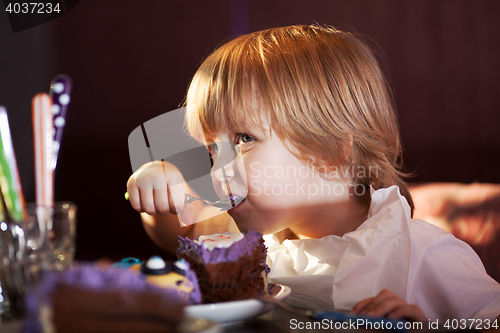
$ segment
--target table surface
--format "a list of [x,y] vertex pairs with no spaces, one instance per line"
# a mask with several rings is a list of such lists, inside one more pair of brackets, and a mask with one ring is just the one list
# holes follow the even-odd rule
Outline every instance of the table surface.
[[[289,313],[281,309],[277,308],[269,312],[243,324],[227,327],[220,327],[220,329],[215,331],[211,330],[207,333],[223,332],[228,333],[288,333],[305,332],[312,333],[317,332],[334,331],[345,333],[360,331],[364,333],[379,333],[383,330],[377,329],[368,330],[366,329],[355,329],[351,328],[337,329],[330,324],[314,321],[306,317]],[[3,333],[21,333],[21,326],[19,322],[0,324],[0,331]],[[424,326],[423,329],[417,331],[420,333],[434,333],[445,332],[445,329],[430,329]],[[471,330],[454,330],[462,333],[471,332],[479,332]],[[397,332],[395,331],[384,331],[387,332]],[[187,332],[190,333],[197,333],[195,332]],[[413,331],[407,331],[410,333]]]
[[[225,328],[224,332],[229,333],[287,333],[306,332],[310,333],[317,332],[333,331],[346,333],[353,332],[373,333],[382,331],[387,332],[399,332],[397,331],[386,331],[379,329],[366,329],[344,328],[336,329],[334,323],[315,321],[307,317],[289,313],[279,308],[277,308],[272,311],[242,325]],[[434,332],[432,333],[445,332],[445,329],[429,329],[426,322],[418,332],[427,333]],[[459,331],[463,333],[469,332],[466,330]],[[406,331],[410,333],[413,331]]]

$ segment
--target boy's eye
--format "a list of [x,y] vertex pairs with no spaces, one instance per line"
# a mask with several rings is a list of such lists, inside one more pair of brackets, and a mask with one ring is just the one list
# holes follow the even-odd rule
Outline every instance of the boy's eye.
[[241,133],[242,134],[238,134],[236,138],[236,144],[241,144],[256,140],[252,137],[253,136],[247,134]]

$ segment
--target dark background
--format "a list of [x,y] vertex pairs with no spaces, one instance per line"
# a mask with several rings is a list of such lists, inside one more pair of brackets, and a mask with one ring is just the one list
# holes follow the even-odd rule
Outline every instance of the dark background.
[[500,139],[500,0],[349,0],[339,1],[283,0],[143,1],[83,0],[72,10],[51,22],[12,34],[5,12],[0,13],[0,104],[8,108],[12,134],[26,200],[34,201],[33,156],[31,126],[31,99],[37,92],[48,92],[50,82],[57,73],[66,73],[74,79],[74,88],[56,176],[55,200],[71,200],[79,205],[77,247],[77,259],[91,260],[105,257],[116,259],[128,256],[143,257],[163,253],[150,242],[142,228],[138,215],[123,198],[127,180],[132,171],[129,160],[127,140],[129,133],[142,123],[182,104],[190,79],[203,59],[218,45],[238,34],[282,25],[320,23],[355,30],[376,40],[384,54],[386,71],[394,88],[401,126],[406,169],[415,173],[412,182],[481,182],[500,183],[499,161]]

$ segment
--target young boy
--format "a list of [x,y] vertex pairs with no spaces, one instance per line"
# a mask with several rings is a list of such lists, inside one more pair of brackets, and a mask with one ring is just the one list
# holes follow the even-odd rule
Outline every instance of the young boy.
[[[189,236],[231,230],[236,225],[240,231],[255,230],[266,234],[270,281],[289,285],[293,292],[291,299],[293,304],[324,309],[351,309],[355,313],[423,321],[428,319],[478,319],[492,321],[500,314],[500,286],[486,274],[478,257],[466,244],[428,223],[412,220],[413,202],[398,170],[401,147],[397,122],[392,99],[384,77],[370,49],[357,37],[330,27],[310,26],[292,26],[262,31],[239,37],[218,49],[206,59],[195,75],[188,91],[186,111],[187,126],[192,136],[212,148],[228,142],[238,146],[245,166],[247,194],[244,201],[224,214],[183,229],[177,226],[175,213],[181,221],[192,220],[192,206],[184,204],[185,193],[193,193],[189,188],[169,185],[182,180],[181,172],[170,163],[154,162],[144,166],[128,180],[131,205],[142,214],[146,231],[156,243],[168,250],[175,250],[177,235]],[[237,192],[242,190],[234,178],[234,165],[228,164],[213,170],[214,187],[226,182]]]

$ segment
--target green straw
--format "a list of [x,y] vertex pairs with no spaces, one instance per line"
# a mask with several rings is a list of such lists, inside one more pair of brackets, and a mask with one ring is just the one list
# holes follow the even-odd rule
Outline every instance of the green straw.
[[[0,188],[6,208],[8,216],[14,221],[19,222],[23,220],[26,216],[24,199],[21,187],[11,136],[7,113],[6,109],[0,105]],[[5,213],[2,212],[4,216],[5,219]]]

